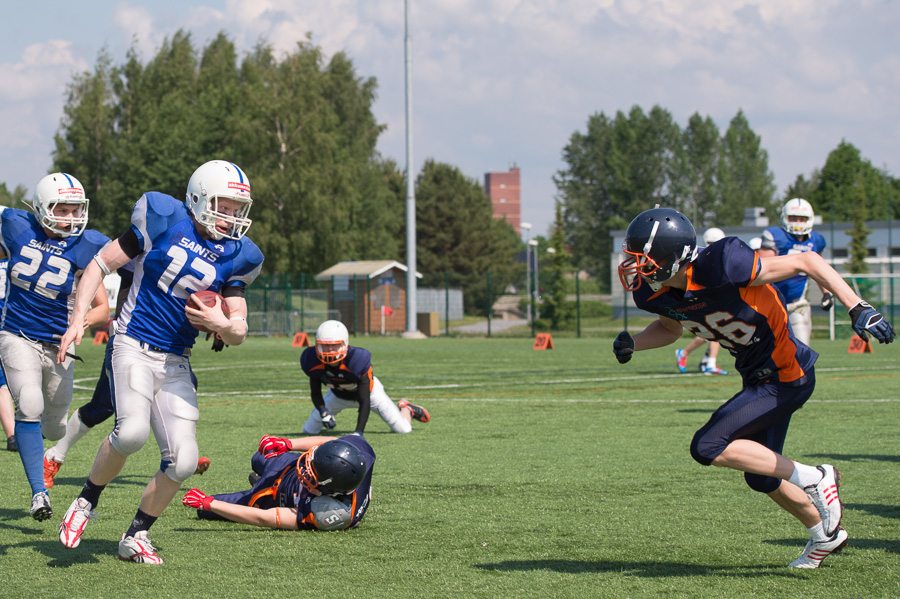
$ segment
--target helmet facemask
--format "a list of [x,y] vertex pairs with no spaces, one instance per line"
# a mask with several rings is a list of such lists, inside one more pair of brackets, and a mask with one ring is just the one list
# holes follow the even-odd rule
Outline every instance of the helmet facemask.
[[[220,160],[213,160],[202,165],[195,170],[188,184],[186,199],[186,204],[197,222],[207,233],[211,239],[218,241],[224,238],[238,240],[244,236],[252,223],[248,216],[252,201],[249,181],[241,169],[232,163]],[[239,204],[233,214],[223,212],[219,202],[226,199]],[[217,221],[227,223],[228,227],[224,232],[216,228]]]
[[[82,235],[87,226],[89,202],[87,198],[83,187],[79,181],[70,175],[63,173],[55,173],[46,176],[37,184],[31,204],[32,209],[42,227],[61,237],[76,237]],[[54,213],[59,205],[73,205],[78,206],[74,212],[66,216],[59,216]]]
[[682,214],[670,209],[661,209],[657,207],[638,216],[629,227],[622,248],[627,257],[618,267],[620,281],[627,292],[636,291],[645,279],[655,292],[662,287],[664,282],[676,275],[683,266],[691,262],[697,255],[696,237],[692,225]]
[[789,233],[796,236],[803,236],[808,235],[812,232],[814,221],[814,210],[809,202],[801,198],[795,198],[788,201],[783,207],[782,214],[783,228]]

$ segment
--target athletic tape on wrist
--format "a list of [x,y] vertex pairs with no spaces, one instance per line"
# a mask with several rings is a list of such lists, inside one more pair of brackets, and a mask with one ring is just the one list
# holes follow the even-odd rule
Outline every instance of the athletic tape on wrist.
[[111,275],[111,270],[107,266],[101,257],[99,253],[94,256],[94,261],[98,264],[105,276]]

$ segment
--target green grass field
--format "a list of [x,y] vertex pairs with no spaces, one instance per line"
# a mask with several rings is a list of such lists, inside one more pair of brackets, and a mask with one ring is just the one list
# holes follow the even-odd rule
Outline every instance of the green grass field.
[[[675,372],[673,347],[638,354],[624,367],[613,359],[610,339],[558,339],[553,351],[532,351],[530,339],[448,339],[410,340],[374,337],[351,341],[373,351],[375,371],[394,400],[408,399],[429,409],[432,422],[416,423],[411,435],[395,435],[373,414],[366,433],[377,454],[372,507],[358,529],[340,533],[274,531],[227,523],[201,521],[176,498],[150,532],[165,564],[157,568],[118,562],[117,541],[132,519],[145,483],[158,467],[159,456],[152,438],[107,489],[78,549],[68,550],[58,542],[56,528],[69,503],[77,496],[109,421],[90,433],[70,453],[51,492],[55,517],[43,523],[29,518],[30,492],[17,454],[0,452],[0,588],[11,597],[255,597],[259,596],[446,597],[900,597],[900,453],[897,429],[900,418],[900,346],[876,346],[873,355],[847,355],[848,340],[813,342],[819,352],[817,393],[794,418],[784,453],[805,463],[835,463],[844,475],[845,524],[851,545],[816,571],[792,571],[786,567],[804,547],[806,530],[766,498],[747,489],[739,472],[698,466],[688,455],[689,440],[716,407],[740,388],[739,376],[711,377]],[[192,360],[200,385],[199,445],[213,467],[182,485],[213,493],[248,489],[249,459],[263,433],[298,437],[311,406],[307,384],[289,338],[256,339],[215,354],[203,342]],[[86,344],[78,350],[87,363],[77,365],[75,408],[88,400],[100,366],[102,348]],[[357,416],[344,411],[338,418],[337,433],[351,433]],[[732,359],[724,354],[719,365],[731,370]]]

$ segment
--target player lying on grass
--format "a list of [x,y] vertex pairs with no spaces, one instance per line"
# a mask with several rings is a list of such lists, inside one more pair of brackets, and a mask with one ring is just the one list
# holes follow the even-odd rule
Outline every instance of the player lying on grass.
[[747,483],[753,490],[764,493],[806,526],[811,537],[800,557],[789,565],[798,568],[816,568],[830,554],[841,550],[849,537],[841,525],[842,508],[839,496],[840,474],[832,465],[808,466],[781,456],[790,418],[812,394],[815,385],[814,364],[819,355],[794,337],[783,298],[771,284],[804,272],[848,308],[853,328],[865,341],[869,333],[882,343],[893,342],[894,328],[881,315],[852,291],[839,274],[814,252],[762,258],[736,237],[727,237],[698,251],[693,226],[684,215],[672,209],[656,208],[641,213],[627,228],[624,247],[627,257],[618,268],[622,284],[632,295],[638,308],[657,314],[659,319],[634,336],[622,331],[613,343],[614,354],[621,364],[630,361],[633,352],[666,346],[679,340],[684,328],[709,341],[717,341],[731,352],[743,381],[743,389],[721,406],[694,436],[690,449],[692,457],[701,464],[732,468],[744,472]]
[[[262,527],[292,530],[340,530],[357,527],[366,512],[371,496],[371,476],[376,454],[362,436],[349,435],[342,437],[308,437],[293,439],[264,436],[251,460],[252,472],[250,476],[251,489],[241,492],[208,496],[198,489],[190,489],[183,499],[184,506],[196,508],[200,519],[225,520]],[[301,450],[303,454],[290,452],[291,448]]]

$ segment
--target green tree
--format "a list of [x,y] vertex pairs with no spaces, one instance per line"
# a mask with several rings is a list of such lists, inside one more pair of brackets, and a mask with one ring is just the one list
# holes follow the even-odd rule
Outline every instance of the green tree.
[[731,121],[721,143],[718,170],[718,198],[715,222],[720,226],[739,225],[743,221],[744,209],[748,207],[763,207],[771,214],[776,208],[774,202],[775,187],[774,176],[768,167],[768,154],[761,146],[761,138],[753,132],[742,110],[739,110],[737,114]]
[[67,87],[67,101],[64,107],[59,130],[55,137],[55,146],[53,170],[72,174],[83,184],[87,196],[91,201],[89,212],[91,227],[106,229],[112,222],[109,212],[111,208],[106,187],[116,152],[115,111],[115,100],[111,82],[112,59],[105,48],[100,51],[93,71],[76,74],[73,80]]
[[900,194],[888,175],[872,166],[870,162],[862,157],[860,151],[852,145],[843,140],[828,156],[817,184],[809,199],[817,213],[829,214],[833,208],[835,221],[853,221],[858,215],[860,201],[865,205],[866,217],[873,220],[887,220],[900,201]]
[[550,257],[549,268],[545,268],[540,271],[541,277],[550,293],[543,295],[544,300],[540,308],[541,320],[548,323],[551,330],[563,330],[570,329],[574,318],[574,307],[567,299],[568,287],[566,277],[569,272],[570,268],[563,227],[562,207],[557,201],[556,210],[556,217],[550,241],[553,252],[545,251],[545,258]]
[[[416,181],[417,269],[423,273],[438,273],[449,272],[451,286],[462,286],[464,294],[464,310],[468,313],[483,314],[512,279],[514,257],[521,245],[510,224],[493,218],[490,200],[477,180],[468,178],[456,167],[428,159]],[[490,270],[492,297],[487,297],[486,274]]]
[[698,229],[717,224],[714,217],[717,211],[718,196],[717,189],[717,170],[720,144],[719,131],[711,117],[702,118],[697,112],[689,118],[688,124],[683,133],[682,143],[684,148],[682,166],[685,195],[675,206],[689,217]]
[[612,121],[602,113],[589,117],[586,133],[574,132],[563,152],[563,159],[567,166],[553,177],[563,205],[563,215],[567,240],[573,249],[573,260],[579,266],[598,275],[607,292],[610,270],[609,257],[613,250],[609,231],[625,227],[635,215],[655,204],[674,205],[684,193],[680,165],[683,161],[680,131],[668,112],[655,105],[648,115],[635,105],[627,116],[620,111]]
[[17,185],[15,189],[11,192],[9,191],[5,182],[1,182],[0,185],[0,205],[9,207],[22,208],[27,207],[23,204],[26,202],[27,190],[23,185]]
[[848,268],[851,273],[867,273],[869,269],[866,260],[868,253],[867,242],[870,231],[866,226],[868,211],[863,183],[859,179],[855,185],[854,196],[851,211],[853,225],[848,232],[851,238],[849,250],[850,263]]

